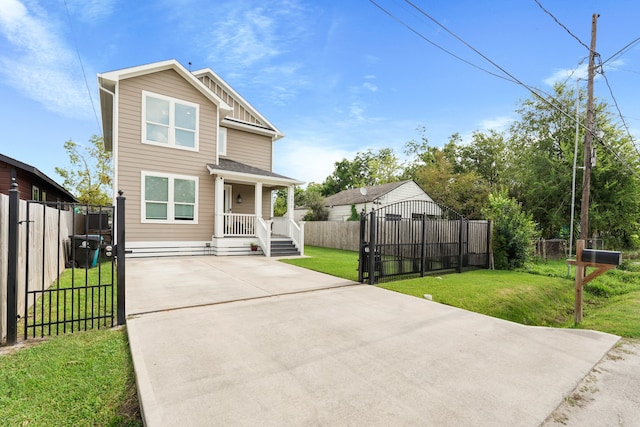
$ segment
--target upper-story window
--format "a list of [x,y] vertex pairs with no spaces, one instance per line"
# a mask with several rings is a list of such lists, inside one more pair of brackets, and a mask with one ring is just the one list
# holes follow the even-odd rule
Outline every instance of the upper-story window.
[[219,127],[218,138],[218,154],[221,155],[225,156],[227,153],[227,129],[223,127]]
[[146,143],[196,151],[198,150],[198,126],[199,108],[198,104],[193,103],[149,92],[143,91],[143,109],[142,113],[143,123],[143,130],[142,141]]

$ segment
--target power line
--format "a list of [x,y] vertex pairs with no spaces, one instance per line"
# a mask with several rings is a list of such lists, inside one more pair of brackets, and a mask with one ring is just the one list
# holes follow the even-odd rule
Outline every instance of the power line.
[[[541,90],[528,85],[520,80],[482,53],[468,43],[434,18],[409,0],[404,1],[419,12],[487,61],[510,78],[495,74],[452,54],[443,48],[429,40],[420,33],[382,7],[373,0],[368,0],[397,22],[409,29],[417,35],[427,41],[431,44],[448,53],[460,60],[492,75],[501,79],[515,83],[523,87],[542,101],[566,117],[573,122],[575,122],[575,118],[561,107],[558,100],[551,95]],[[598,139],[601,144],[606,148],[626,167],[640,180],[640,175],[623,159],[602,141]],[[595,136],[594,131],[588,128],[583,124],[578,121],[578,125],[586,132],[590,132],[592,136]],[[546,94],[549,99],[545,98],[537,92],[542,92]],[[593,55],[600,57],[595,51]]]
[[640,36],[629,43],[612,55],[607,59],[600,64],[603,65],[617,57],[620,56],[630,49],[636,44],[640,41]]
[[91,92],[86,75],[86,74],[76,37],[74,32],[71,17],[68,6],[66,0],[63,0],[70,27],[76,50],[77,56],[79,61],[87,91],[94,114],[100,135],[102,135],[102,130]]
[[390,17],[403,26],[430,44],[451,56],[475,68],[480,70],[493,76],[507,81],[511,81],[511,80],[502,76],[485,69],[455,54],[444,48],[436,43],[432,41],[409,25],[403,21],[398,18],[375,1],[373,0],[368,0],[373,4]]
[[574,34],[563,24],[549,11],[545,8],[542,5],[538,0],[534,0],[535,3],[547,14],[560,26],[571,36],[575,39],[583,46],[588,50],[591,48],[587,45]]

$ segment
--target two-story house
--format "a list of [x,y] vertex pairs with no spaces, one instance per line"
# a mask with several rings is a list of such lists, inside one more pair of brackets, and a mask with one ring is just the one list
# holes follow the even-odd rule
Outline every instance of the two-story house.
[[105,147],[114,154],[114,195],[121,189],[126,197],[126,246],[133,256],[150,256],[184,254],[251,254],[251,246],[256,245],[259,253],[271,256],[283,254],[279,248],[289,243],[300,254],[303,250],[304,231],[293,219],[293,213],[276,221],[272,217],[272,191],[287,187],[289,206],[293,206],[294,185],[303,183],[273,172],[273,144],[284,135],[223,80],[209,68],[191,73],[175,59],[98,74]]

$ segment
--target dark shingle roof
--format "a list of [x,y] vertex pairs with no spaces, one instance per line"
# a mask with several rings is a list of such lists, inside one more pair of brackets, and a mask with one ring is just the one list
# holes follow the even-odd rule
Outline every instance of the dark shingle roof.
[[277,178],[289,180],[293,180],[293,179],[282,175],[251,166],[233,160],[220,158],[219,160],[219,164],[207,164],[207,167],[211,170],[217,170],[256,175]]
[[62,193],[68,196],[70,200],[77,201],[77,199],[67,190],[59,184],[35,167],[12,158],[4,155],[0,154],[0,161],[8,164],[28,172],[38,177],[60,191]]
[[362,195],[359,188],[345,190],[334,195],[330,196],[325,199],[325,206],[333,206],[348,205],[369,202],[373,202],[373,201],[406,183],[412,180],[405,180],[374,186],[366,186],[366,195]]

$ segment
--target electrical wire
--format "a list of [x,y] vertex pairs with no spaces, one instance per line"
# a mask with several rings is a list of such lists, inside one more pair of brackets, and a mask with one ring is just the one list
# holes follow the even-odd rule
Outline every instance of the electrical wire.
[[632,41],[616,52],[607,59],[600,64],[603,65],[619,56],[620,56],[630,49],[636,44],[640,41],[640,36]]
[[[548,94],[546,98],[538,92],[546,93],[543,91],[526,84],[465,41],[419,7],[409,0],[404,1],[462,43],[509,77],[509,79],[491,72],[490,74],[500,78],[517,84],[523,87],[543,102],[553,108],[566,117],[571,121],[575,123],[575,119],[572,114],[564,110],[557,99]],[[600,140],[592,129],[588,129],[584,124],[577,122],[578,126],[586,132],[588,132],[606,148],[626,167],[640,180],[640,175],[610,147]],[[401,20],[375,2],[374,0],[368,0],[393,19],[419,36],[444,51],[444,49],[430,41],[420,33],[409,26]],[[453,56],[468,64],[469,62],[454,55]],[[599,53],[593,52],[594,56],[599,57]],[[486,70],[474,65],[475,68]]]
[[71,17],[68,6],[66,0],[63,0],[70,27],[76,50],[77,55],[82,72],[85,84],[90,101],[99,131],[98,133],[102,136],[102,129],[95,105],[93,99],[84,67],[76,37],[73,28]]
[[560,26],[571,36],[575,39],[583,46],[589,51],[590,51],[590,47],[574,34],[563,24],[549,11],[545,8],[542,5],[538,0],[534,0],[535,3],[547,14]]
[[384,8],[374,0],[368,0],[377,7],[383,12],[400,24],[430,44],[449,55],[475,68],[480,70],[493,76],[504,80],[513,82],[513,81],[498,74],[494,73],[475,64],[453,53],[432,41],[409,25],[395,16],[390,12]]

